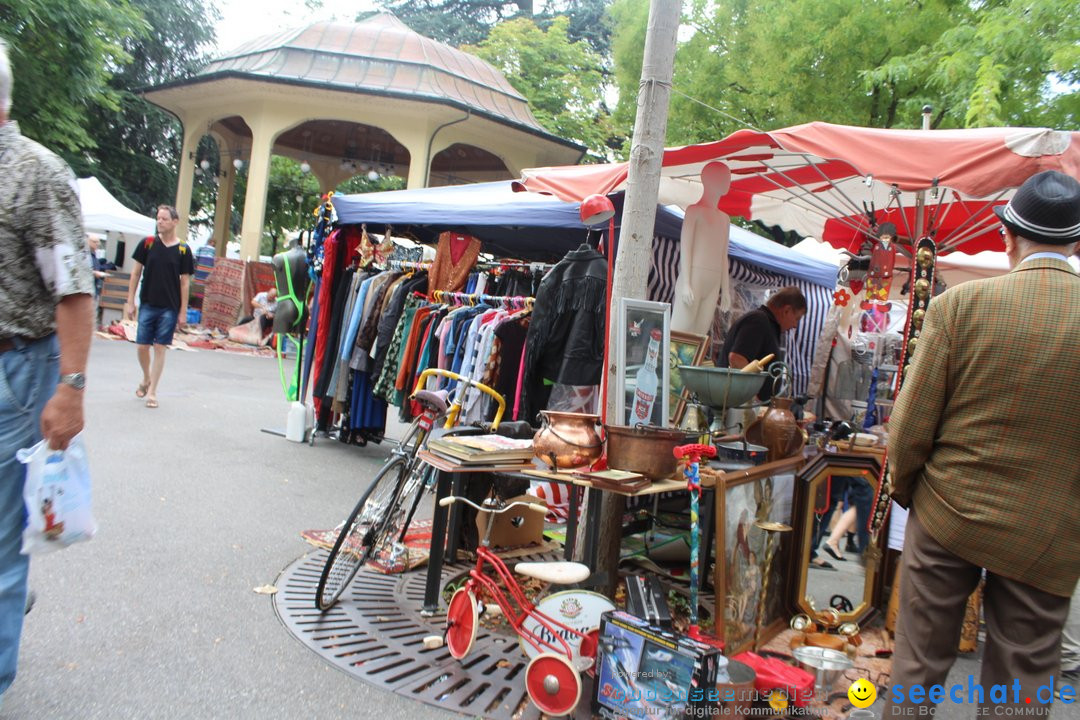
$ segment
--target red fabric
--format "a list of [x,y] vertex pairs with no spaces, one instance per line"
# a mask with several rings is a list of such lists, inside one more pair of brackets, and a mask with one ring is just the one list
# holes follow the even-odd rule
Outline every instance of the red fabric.
[[[665,150],[659,201],[686,206],[701,197],[700,170],[711,161],[724,161],[732,171],[732,187],[718,205],[725,212],[779,226],[853,250],[862,243],[867,222],[862,205],[873,203],[878,223],[893,221],[907,244],[919,234],[915,222],[916,193],[925,192],[926,217],[943,254],[953,249],[969,253],[1003,248],[991,206],[1005,203],[1021,183],[1035,173],[1052,168],[1076,177],[1080,174],[1080,133],[1027,128],[993,128],[929,131],[862,128],[816,122],[764,133],[744,129],[716,142]],[[569,202],[579,202],[592,193],[608,194],[625,189],[629,164],[614,164],[528,169],[514,189],[549,193]]]

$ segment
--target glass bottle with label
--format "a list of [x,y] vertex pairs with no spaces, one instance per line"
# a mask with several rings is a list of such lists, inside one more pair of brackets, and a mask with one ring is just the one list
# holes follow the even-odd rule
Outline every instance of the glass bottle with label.
[[651,332],[646,358],[636,377],[636,388],[630,421],[630,425],[649,424],[652,418],[659,382],[657,371],[658,357],[663,333],[658,329]]

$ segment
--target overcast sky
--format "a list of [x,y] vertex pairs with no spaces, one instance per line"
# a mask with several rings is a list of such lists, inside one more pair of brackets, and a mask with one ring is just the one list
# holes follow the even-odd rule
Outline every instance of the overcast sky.
[[220,0],[217,5],[223,17],[216,28],[219,51],[226,52],[250,40],[288,28],[302,26],[321,20],[337,19],[351,21],[359,11],[376,9],[373,0],[323,0],[323,8],[315,12],[308,11],[301,0]]

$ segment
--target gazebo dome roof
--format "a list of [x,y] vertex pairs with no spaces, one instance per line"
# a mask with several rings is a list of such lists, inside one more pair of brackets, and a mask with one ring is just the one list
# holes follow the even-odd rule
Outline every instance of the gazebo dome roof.
[[212,61],[195,78],[167,85],[185,84],[230,76],[408,98],[450,103],[533,132],[554,138],[534,118],[526,101],[496,68],[479,58],[416,33],[390,13],[379,13],[359,23],[320,22],[255,39]]

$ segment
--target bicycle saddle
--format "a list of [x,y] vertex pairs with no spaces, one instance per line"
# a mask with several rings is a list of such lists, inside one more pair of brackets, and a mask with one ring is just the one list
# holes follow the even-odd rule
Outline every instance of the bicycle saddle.
[[446,390],[435,391],[419,390],[411,398],[424,406],[430,408],[440,415],[444,413],[449,409],[448,394]]
[[514,567],[514,571],[518,574],[538,579],[553,584],[574,584],[582,582],[590,576],[591,572],[588,567],[580,563],[565,561],[557,561],[555,562],[527,562],[517,563]]

